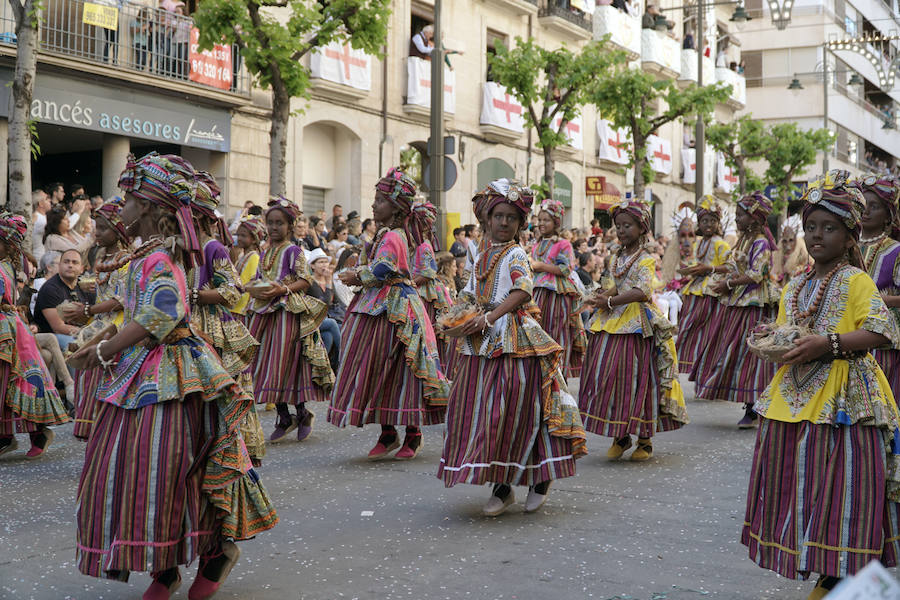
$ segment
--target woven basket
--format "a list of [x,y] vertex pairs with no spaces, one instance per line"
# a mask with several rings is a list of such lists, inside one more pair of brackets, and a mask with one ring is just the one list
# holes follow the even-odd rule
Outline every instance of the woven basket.
[[483,314],[482,309],[476,305],[459,303],[453,306],[436,318],[435,323],[439,332],[443,335],[449,337],[464,337],[462,331],[465,325],[473,319]]
[[784,355],[796,347],[793,341],[814,333],[807,326],[792,325],[783,325],[777,326],[771,323],[764,323],[756,326],[746,338],[747,346],[754,355],[767,361],[777,363],[784,363]]

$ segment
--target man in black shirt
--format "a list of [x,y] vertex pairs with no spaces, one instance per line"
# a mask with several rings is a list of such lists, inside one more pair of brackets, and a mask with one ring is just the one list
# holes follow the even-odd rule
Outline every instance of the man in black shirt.
[[465,229],[462,227],[458,227],[453,230],[454,241],[449,250],[450,253],[455,257],[466,256],[467,239],[466,241]]
[[585,252],[578,255],[579,266],[576,272],[577,275],[581,281],[586,287],[590,287],[593,283],[593,280],[589,271],[593,268],[594,256],[592,252]]
[[81,328],[65,323],[57,312],[57,306],[66,301],[79,302],[93,305],[94,299],[93,294],[89,294],[80,289],[76,283],[83,270],[82,260],[78,250],[67,250],[60,256],[58,273],[46,281],[42,286],[37,296],[34,313],[34,320],[40,333],[54,333],[59,341],[60,346],[64,351],[74,339],[74,335]]

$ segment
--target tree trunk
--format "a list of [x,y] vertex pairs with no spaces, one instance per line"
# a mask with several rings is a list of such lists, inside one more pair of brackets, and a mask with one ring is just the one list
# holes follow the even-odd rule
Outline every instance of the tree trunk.
[[744,159],[743,157],[735,157],[734,160],[738,168],[739,186],[740,195],[744,196],[747,192],[746,169]]
[[39,23],[42,17],[41,3],[30,0],[25,0],[24,5],[18,4],[18,0],[9,0],[16,18],[17,54],[14,78],[12,87],[13,107],[9,118],[8,135],[8,159],[9,193],[7,207],[10,211],[24,216],[30,228],[32,210],[31,201],[31,148],[32,140],[29,124],[36,68]]
[[543,149],[544,159],[544,180],[547,184],[548,188],[547,197],[553,199],[555,179],[555,161],[552,155],[553,149],[548,147]]
[[282,86],[273,86],[272,93],[273,102],[270,135],[270,194],[275,195],[284,195],[286,191],[286,159],[288,128],[290,115],[290,98]]
[[[635,136],[632,128],[634,160],[634,174],[633,199],[638,199],[643,200],[645,191],[645,180],[643,170],[646,160],[646,139]],[[644,157],[638,158],[638,149],[644,149]]]

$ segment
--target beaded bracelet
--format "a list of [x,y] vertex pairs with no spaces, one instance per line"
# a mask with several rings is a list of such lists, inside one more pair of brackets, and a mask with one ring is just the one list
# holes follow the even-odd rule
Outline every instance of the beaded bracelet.
[[611,297],[607,297],[607,302],[608,310],[612,311],[613,310],[613,306],[611,304]]
[[96,354],[100,363],[103,368],[108,369],[116,365],[116,362],[111,359],[109,360],[104,360],[101,353],[101,347],[109,340],[101,340],[95,347]]
[[189,301],[191,305],[195,305],[198,303],[199,295],[199,289],[191,289],[190,292],[190,296]]
[[729,291],[733,291],[732,285],[730,280],[726,278],[725,281],[726,286]]
[[829,333],[828,337],[831,353],[833,358],[837,359],[842,357],[843,355],[840,348],[840,335],[836,333]]
[[83,312],[85,317],[90,318],[91,316],[90,309],[91,305],[84,303],[83,308]]

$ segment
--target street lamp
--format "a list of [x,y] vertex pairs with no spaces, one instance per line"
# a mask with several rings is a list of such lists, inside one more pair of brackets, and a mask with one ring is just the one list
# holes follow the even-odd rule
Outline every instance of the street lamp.
[[793,91],[803,90],[804,88],[797,77],[795,76],[791,81],[787,89]]

